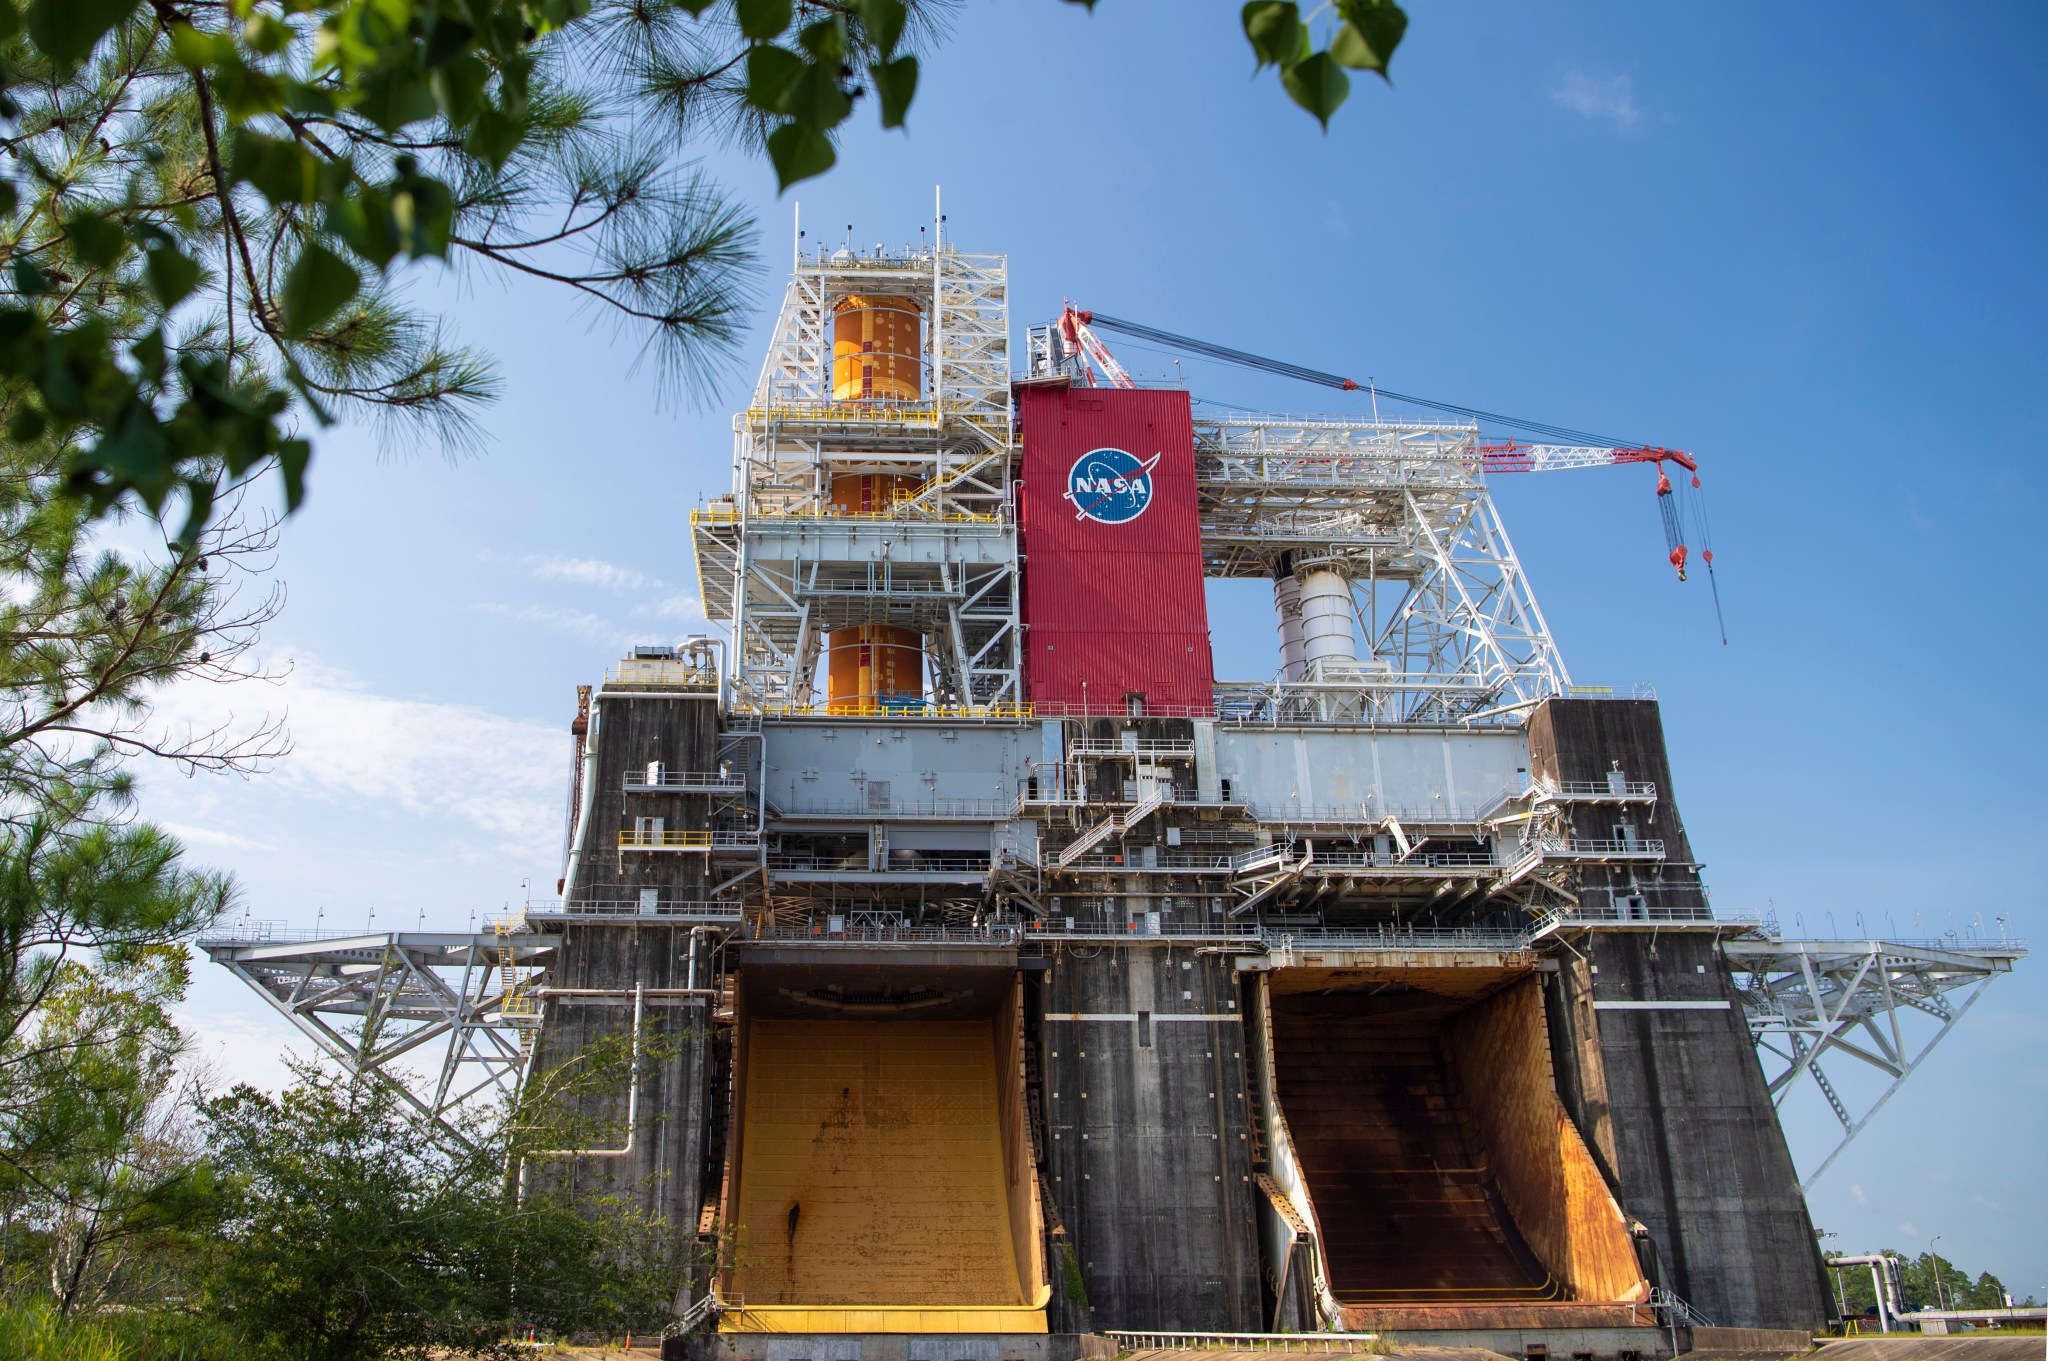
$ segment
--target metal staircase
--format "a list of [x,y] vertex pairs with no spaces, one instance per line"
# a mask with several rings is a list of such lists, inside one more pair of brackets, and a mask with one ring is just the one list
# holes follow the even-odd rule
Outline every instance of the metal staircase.
[[1090,828],[1060,851],[1054,862],[1057,867],[1066,868],[1111,836],[1125,834],[1159,809],[1165,802],[1164,797],[1154,792],[1123,813],[1112,813],[1101,822]]

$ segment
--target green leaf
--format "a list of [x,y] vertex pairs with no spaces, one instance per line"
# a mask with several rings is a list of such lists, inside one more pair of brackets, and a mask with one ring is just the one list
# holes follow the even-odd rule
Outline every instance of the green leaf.
[[525,120],[495,109],[485,109],[477,118],[464,142],[465,150],[485,160],[495,169],[502,167],[527,136],[528,125]]
[[145,258],[145,272],[150,289],[166,309],[173,307],[191,293],[196,286],[200,275],[200,265],[174,245],[162,244],[148,251]]
[[835,65],[844,60],[848,50],[848,37],[843,17],[835,16],[806,25],[798,34],[799,44],[812,55],[817,63]]
[[39,409],[33,406],[22,405],[9,422],[8,431],[10,439],[16,443],[25,444],[40,438],[48,428],[47,419]]
[[780,189],[786,190],[792,184],[822,173],[833,165],[837,156],[830,139],[821,132],[803,123],[793,121],[783,124],[767,137],[767,148],[778,175]]
[[29,38],[42,53],[67,72],[88,57],[101,39],[134,11],[139,0],[33,0],[26,12],[26,27]]
[[1298,6],[1285,0],[1253,0],[1242,9],[1243,28],[1261,67],[1272,65],[1290,66],[1300,59],[1306,31],[1300,20]]
[[1348,96],[1350,82],[1343,70],[1328,52],[1317,52],[1282,71],[1282,83],[1295,102],[1316,116],[1326,129],[1330,117]]
[[286,334],[293,338],[302,338],[330,319],[356,295],[362,283],[354,267],[316,242],[308,242],[287,275],[280,297],[280,306]]
[[793,15],[792,0],[735,0],[735,11],[743,36],[757,41],[775,38],[789,28]]
[[890,61],[873,63],[870,67],[870,75],[880,100],[882,125],[887,129],[902,126],[916,88],[918,77],[918,63],[915,56],[906,55]]
[[761,44],[750,48],[746,61],[746,98],[749,103],[765,111],[786,114],[791,112],[796,86],[808,68],[800,56],[784,48],[770,44]]
[[398,254],[400,247],[393,225],[390,198],[383,190],[372,186],[362,186],[339,205],[329,205],[324,225],[361,258],[381,270]]
[[104,215],[91,212],[82,212],[68,219],[64,225],[64,233],[80,259],[91,267],[103,269],[113,265],[125,251],[127,239],[121,225]]
[[229,177],[232,182],[251,184],[275,205],[313,203],[321,197],[323,166],[312,153],[295,141],[269,137],[242,128],[235,131],[229,159]]
[[259,12],[249,14],[243,29],[243,40],[252,50],[265,55],[275,55],[284,51],[289,47],[294,37],[293,29],[277,17]]
[[39,266],[26,257],[17,256],[12,264],[15,288],[16,292],[25,296],[40,296],[54,291],[54,286],[49,278]]
[[237,60],[234,41],[226,35],[202,31],[188,24],[175,24],[169,30],[171,51],[174,59],[182,65],[197,70]]
[[1345,20],[1331,44],[1330,53],[1334,60],[1347,67],[1377,71],[1385,78],[1390,59],[1405,33],[1408,21],[1405,12],[1391,0],[1339,0],[1338,9]]
[[906,26],[908,11],[904,0],[855,0],[854,7],[869,40],[884,56],[892,55]]
[[829,62],[808,63],[786,95],[782,112],[815,131],[823,133],[838,125],[851,113],[852,102],[841,83],[837,58]]
[[485,104],[484,92],[491,72],[485,63],[473,54],[463,53],[435,66],[429,77],[429,87],[436,102],[451,121],[458,126],[467,126]]
[[277,451],[278,462],[285,488],[285,502],[287,512],[295,511],[303,503],[305,496],[305,474],[310,461],[312,450],[309,442],[302,439],[289,439],[280,441]]

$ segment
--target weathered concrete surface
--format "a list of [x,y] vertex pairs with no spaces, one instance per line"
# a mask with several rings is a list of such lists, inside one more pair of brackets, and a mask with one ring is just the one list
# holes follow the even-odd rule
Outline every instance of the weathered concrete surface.
[[[563,1187],[582,1200],[616,1196],[688,1235],[696,1231],[704,1187],[716,1180],[708,1148],[717,1084],[711,998],[660,994],[690,987],[691,928],[658,920],[586,922],[569,918],[558,928],[563,942],[543,996],[543,1023],[527,1086],[543,1114],[563,1123],[555,1139],[562,1147],[597,1151],[595,1156],[534,1157],[526,1165],[530,1185]],[[677,771],[710,769],[716,748],[716,709],[711,698],[657,699],[600,696],[590,740],[597,757],[578,839],[583,849],[564,897],[573,904],[636,902],[642,888],[656,889],[663,901],[703,896],[704,856],[620,852],[617,835],[638,814],[664,815],[671,830],[704,824],[709,796],[624,794],[625,772],[658,759]],[[657,995],[645,997],[639,1063],[632,1065],[635,984]],[[699,940],[696,987],[710,986],[714,939]],[[635,1087],[639,1097],[629,1153],[607,1157],[603,1151],[627,1148],[626,1116]],[[679,1283],[679,1298],[694,1292],[693,1283]]]
[[637,1082],[639,1098],[630,1154],[613,1157],[535,1157],[527,1163],[533,1184],[561,1186],[581,1198],[616,1196],[688,1233],[696,1228],[705,1163],[712,1033],[707,999],[661,996],[645,999],[639,1071],[631,1072],[633,988],[684,989],[689,928],[662,924],[566,924],[560,928],[563,940],[550,984],[553,988],[591,990],[605,995],[549,995],[530,1090],[539,1093],[543,1111],[564,1122],[559,1137],[573,1147],[601,1150],[625,1148],[630,1087]]
[[[1710,933],[1593,930],[1585,975],[1561,974],[1552,989],[1562,1033],[1552,1052],[1560,1067],[1560,1093],[1617,1185],[1622,1207],[1649,1228],[1662,1283],[1720,1325],[1814,1330],[1828,1316],[1831,1304],[1803,1195],[1733,988]],[[1653,811],[1618,812],[1613,805],[1583,805],[1573,812],[1578,835],[1611,839],[1616,821],[1631,819],[1639,835],[1664,841],[1667,861],[1652,889],[1651,906],[1698,902],[1698,876],[1675,801],[1657,706],[1652,701],[1549,701],[1537,709],[1529,725],[1532,774],[1564,782],[1603,781],[1614,764],[1632,781],[1655,781],[1660,796]],[[1603,880],[1626,892],[1629,870],[1587,871],[1588,890]]]
[[717,1333],[670,1339],[663,1348],[663,1361],[1085,1361],[1103,1361],[1116,1353],[1114,1345],[1102,1337],[1080,1334],[759,1334]]
[[1711,1358],[1781,1358],[1805,1354],[1813,1349],[1816,1341],[1808,1330],[1716,1327],[1697,1327],[1690,1330],[1691,1342],[1690,1351],[1701,1361]]
[[2040,1335],[1991,1338],[1963,1336],[1933,1337],[1896,1335],[1826,1341],[1817,1354],[1816,1361],[2040,1361],[2045,1348]]
[[[1244,1034],[1229,957],[1163,945],[1059,952],[1040,986],[1039,1046],[1051,1187],[1096,1328],[1249,1331],[1263,1327],[1246,1096]],[[1053,1274],[1056,1304],[1071,1290],[1056,1263]]]

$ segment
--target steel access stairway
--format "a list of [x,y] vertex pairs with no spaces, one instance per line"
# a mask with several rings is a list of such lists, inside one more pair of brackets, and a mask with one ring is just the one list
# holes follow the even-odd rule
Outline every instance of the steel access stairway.
[[1067,867],[1111,836],[1126,833],[1159,809],[1166,802],[1161,795],[1155,793],[1143,799],[1122,814],[1112,813],[1104,820],[1090,828],[1060,851],[1054,861],[1055,867]]

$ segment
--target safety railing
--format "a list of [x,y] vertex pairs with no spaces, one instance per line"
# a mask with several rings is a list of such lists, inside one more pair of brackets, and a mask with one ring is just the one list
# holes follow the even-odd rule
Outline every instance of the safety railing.
[[833,401],[783,403],[749,406],[745,418],[751,423],[818,423],[915,427],[934,427],[941,421],[941,412],[935,403],[872,400],[857,402]]
[[525,911],[529,919],[555,917],[685,919],[695,921],[736,923],[743,919],[744,910],[741,904],[724,900],[663,899],[650,903],[637,898],[587,898],[527,904]]
[[803,872],[909,874],[985,874],[991,869],[990,856],[942,856],[913,851],[891,851],[885,865],[876,866],[859,857],[817,856],[783,853],[768,855],[767,862],[770,871]]
[[1653,801],[1658,797],[1656,783],[1646,781],[1555,781],[1539,779],[1532,782],[1532,790],[1555,799],[1598,801]]
[[1124,741],[1117,739],[1088,738],[1084,737],[1068,742],[1068,755],[1076,757],[1137,757],[1155,759],[1193,759],[1195,753],[1193,741],[1153,740]]
[[1101,1334],[1112,1340],[1120,1352],[1204,1350],[1245,1351],[1306,1351],[1359,1350],[1345,1345],[1377,1340],[1380,1334],[1323,1332],[1288,1334],[1205,1332],[1145,1332],[1106,1330]]
[[1553,910],[1540,921],[1534,930],[1546,934],[1551,930],[1578,925],[1650,924],[1655,925],[1679,925],[1722,922],[1707,904],[1673,905],[1613,901],[1604,903],[1583,902],[1575,906]]
[[1063,868],[1075,870],[1115,870],[1121,872],[1159,872],[1227,874],[1232,872],[1232,857],[1225,855],[1205,855],[1185,853],[1167,853],[1147,854],[1141,850],[1128,853],[1102,852],[1082,855],[1062,863]]
[[718,687],[717,670],[676,661],[648,660],[644,661],[624,661],[606,669],[605,682],[606,686],[656,687],[666,690],[688,690],[715,693]]
[[1490,852],[1441,852],[1421,851],[1405,856],[1391,852],[1385,853],[1363,850],[1325,850],[1318,846],[1313,857],[1313,865],[1317,867],[1344,869],[1453,870],[1462,871],[1500,868],[1502,862]]
[[804,719],[839,719],[862,718],[896,721],[935,720],[997,722],[1029,720],[1036,714],[1032,703],[1000,703],[984,705],[954,705],[932,704],[917,700],[894,703],[843,700],[817,703],[796,703],[754,700],[741,696],[731,707],[736,714],[763,718]]
[[1126,922],[1096,921],[1053,917],[1025,923],[1025,936],[1030,939],[1102,940],[1140,938],[1164,938],[1254,943],[1262,939],[1257,925],[1219,922],[1176,922],[1163,919],[1155,923],[1146,918]]
[[1566,697],[1576,699],[1622,699],[1653,700],[1657,698],[1655,687],[1647,683],[1640,683],[1627,687],[1576,685],[1566,686]]
[[691,851],[696,850],[750,850],[760,845],[758,836],[751,832],[726,831],[627,829],[619,832],[618,847],[623,850]]
[[1012,803],[995,799],[935,798],[919,800],[892,800],[885,803],[859,800],[791,802],[777,804],[774,810],[777,816],[790,819],[815,818],[933,819],[1000,820],[1011,815]]
[[862,920],[850,917],[836,926],[833,920],[780,924],[755,924],[748,927],[744,938],[749,941],[768,942],[949,944],[1006,945],[1017,943],[1022,929],[1014,923],[997,923],[978,926],[923,926]]
[[1545,840],[1544,851],[1548,858],[1587,860],[1662,860],[1666,850],[1661,840],[1641,839],[1593,839],[1575,838],[1568,843],[1555,843]]
[[746,776],[716,772],[662,771],[658,773],[641,770],[626,773],[623,780],[623,792],[686,793],[744,793],[747,788]]
[[1512,928],[1441,928],[1406,926],[1384,926],[1377,929],[1306,928],[1283,931],[1266,930],[1262,936],[1269,948],[1277,951],[1360,950],[1481,949],[1494,950],[1520,950],[1529,947],[1531,931]]
[[1444,826],[1477,827],[1483,820],[1483,811],[1440,808],[1398,809],[1376,808],[1365,805],[1293,807],[1247,803],[1248,816],[1262,823],[1299,826],[1311,824],[1356,827],[1375,827],[1391,818],[1407,827]]

